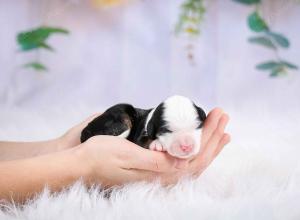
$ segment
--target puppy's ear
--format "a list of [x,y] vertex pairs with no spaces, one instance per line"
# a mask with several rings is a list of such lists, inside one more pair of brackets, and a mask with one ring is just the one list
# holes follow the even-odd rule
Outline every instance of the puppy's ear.
[[[195,109],[197,110],[198,116],[200,121],[203,122],[205,121],[206,118],[206,114],[203,109],[199,107],[194,104]],[[201,128],[203,123],[201,123],[201,127],[200,125]]]
[[155,109],[148,123],[146,128],[147,134],[150,139],[155,140],[156,138],[159,127],[160,126],[162,125],[164,110],[164,103],[160,103]]
[[148,137],[153,140],[156,138],[157,129],[154,121],[153,116],[149,121],[147,125],[146,131]]

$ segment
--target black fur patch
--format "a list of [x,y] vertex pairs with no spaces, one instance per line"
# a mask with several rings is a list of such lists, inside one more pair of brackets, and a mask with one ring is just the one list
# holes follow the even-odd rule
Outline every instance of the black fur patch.
[[198,115],[198,119],[200,123],[198,127],[198,129],[202,128],[205,120],[206,120],[206,114],[203,109],[199,107],[194,104],[193,104],[195,108],[197,111]]
[[81,142],[85,141],[91,137],[97,135],[110,135],[117,136],[121,134],[125,131],[129,129],[132,129],[134,121],[136,116],[136,112],[135,108],[131,105],[127,104],[119,104],[114,106],[113,106],[107,110],[101,115],[96,118],[87,125],[88,126],[83,129],[81,136]]
[[108,109],[101,115],[96,118],[87,125],[83,130],[81,134],[81,142],[84,142],[93,136],[100,135],[108,135],[117,136],[121,134],[130,128],[130,132],[127,139],[143,147],[148,147],[147,145],[149,141],[149,136],[143,136],[142,132],[144,129],[145,121],[148,114],[151,110],[147,110],[135,108],[131,105],[127,104],[119,104],[114,106],[113,106]]
[[165,133],[172,132],[168,129],[168,125],[167,122],[163,119],[165,108],[164,103],[161,103],[155,110],[152,116],[147,125],[147,128],[146,128],[149,138],[153,140],[157,138],[158,135],[161,135]]

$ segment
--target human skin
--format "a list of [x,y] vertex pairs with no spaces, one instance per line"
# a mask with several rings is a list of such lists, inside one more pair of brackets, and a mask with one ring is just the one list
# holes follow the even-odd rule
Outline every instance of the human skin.
[[165,185],[176,183],[181,176],[188,175],[199,176],[213,160],[230,140],[230,136],[224,132],[227,123],[230,117],[217,107],[209,113],[204,125],[201,142],[201,152],[195,157],[188,160],[176,159],[163,152],[151,151],[140,147],[123,138],[108,136],[94,136],[84,143],[80,144],[80,132],[96,115],[90,117],[90,118],[69,130],[66,134],[56,139],[42,142],[28,143],[6,142],[0,142],[0,170],[0,199],[4,199],[8,201],[23,202],[27,199],[42,191],[45,185],[53,192],[59,191],[80,179],[88,186],[95,184],[100,184],[105,187],[109,187],[137,181],[150,181],[158,179]]

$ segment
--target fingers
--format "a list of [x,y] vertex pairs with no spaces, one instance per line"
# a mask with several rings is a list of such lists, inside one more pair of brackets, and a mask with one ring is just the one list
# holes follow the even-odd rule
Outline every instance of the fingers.
[[119,166],[125,169],[135,169],[152,171],[157,172],[167,172],[177,170],[175,169],[177,159],[164,152],[153,151],[141,147],[128,140],[119,137],[102,135],[98,136],[94,136],[91,140],[100,144],[104,146],[105,149],[113,153],[116,157],[119,162]]
[[125,171],[128,176],[135,181],[146,181],[148,182],[156,180],[160,182],[161,185],[166,186],[177,183],[181,177],[189,175],[188,173],[184,172],[184,170],[176,172],[160,173],[150,171],[140,170],[127,170],[129,171]]
[[209,113],[203,127],[201,143],[202,146],[206,146],[207,141],[208,141],[212,134],[214,132],[218,125],[218,123],[223,113],[223,110],[219,108],[215,108]]
[[120,184],[121,183],[127,182],[125,183],[140,181],[147,181],[147,182],[155,180],[158,176],[158,173],[156,172],[146,170],[134,169],[123,169],[123,172],[119,173],[117,178],[121,179],[120,180]]
[[217,147],[214,153],[214,157],[216,157],[224,147],[226,145],[229,143],[231,138],[229,134],[225,133],[219,142]]
[[189,160],[187,159],[177,159],[175,166],[175,168],[179,169],[183,169],[187,168],[188,164],[189,164]]
[[74,131],[81,132],[93,119],[102,114],[103,113],[97,113],[93,114],[92,116],[90,116],[82,122],[78,124],[72,128],[73,130]]
[[224,131],[227,124],[229,120],[229,116],[227,114],[223,114],[220,119],[217,127],[213,133],[207,144],[206,148],[204,149],[203,156],[206,158],[204,159],[209,161],[213,158],[214,154],[218,147],[218,145],[224,134]]
[[136,146],[134,149],[135,150],[131,149],[130,155],[128,159],[126,162],[129,169],[136,169],[152,171],[157,172],[168,172],[176,170],[176,166],[178,167],[177,163],[177,159],[172,157],[166,153],[165,152],[161,152],[153,151]]
[[[210,121],[210,125],[207,131],[211,133],[210,137],[206,145],[207,145],[206,149],[203,153],[195,162],[197,162],[196,168],[193,166],[189,167],[187,160],[182,160],[173,158],[166,154],[162,152],[150,151],[146,149],[141,148],[138,146],[134,147],[134,152],[131,148],[131,158],[126,161],[130,162],[128,167],[124,170],[129,178],[129,181],[141,181],[145,180],[150,182],[158,177],[161,177],[161,181],[168,183],[176,182],[180,175],[181,171],[186,171],[189,173],[193,173],[197,175],[204,171],[211,162],[220,152],[223,148],[230,140],[229,134],[224,134],[224,131],[229,119],[228,115],[220,111],[220,109],[216,109],[210,113],[211,118]],[[164,178],[164,176],[168,176],[168,178]],[[212,130],[213,126],[216,129]],[[193,171],[190,169],[194,167]]]
[[229,116],[226,114],[222,114],[217,127],[213,132],[211,136],[203,150],[200,153],[195,159],[195,160],[191,161],[191,166],[196,176],[200,175],[207,167],[223,148],[225,144],[229,142],[231,137],[227,134],[224,135],[224,131],[227,124],[229,120]]

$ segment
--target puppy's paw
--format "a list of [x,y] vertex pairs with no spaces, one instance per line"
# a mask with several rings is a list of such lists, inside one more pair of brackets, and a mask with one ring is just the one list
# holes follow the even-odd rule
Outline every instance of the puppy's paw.
[[149,147],[150,150],[159,151],[164,151],[163,146],[159,141],[160,140],[155,139],[157,140],[152,141]]

